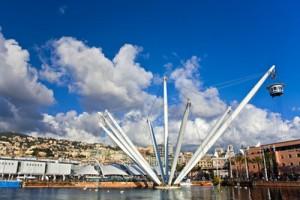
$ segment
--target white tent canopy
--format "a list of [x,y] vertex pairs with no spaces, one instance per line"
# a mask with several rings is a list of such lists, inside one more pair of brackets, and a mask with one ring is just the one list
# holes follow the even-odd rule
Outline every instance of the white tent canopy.
[[128,176],[128,173],[121,168],[120,166],[116,165],[102,165],[100,166],[102,173],[102,175],[105,176],[113,175]]

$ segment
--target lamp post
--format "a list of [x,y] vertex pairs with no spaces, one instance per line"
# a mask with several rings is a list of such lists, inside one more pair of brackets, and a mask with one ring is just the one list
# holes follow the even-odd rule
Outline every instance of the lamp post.
[[231,155],[229,158],[229,162],[230,174],[230,179],[232,179],[233,178],[232,169],[231,157],[232,159]]
[[268,177],[266,163],[265,157],[264,150],[265,149],[261,148],[263,159],[264,166],[264,170],[265,174],[264,172],[265,178],[265,180],[268,181]]
[[245,149],[240,149],[240,151],[244,157],[245,166],[246,176],[247,180],[249,180],[249,176],[248,165],[246,153],[244,150]]

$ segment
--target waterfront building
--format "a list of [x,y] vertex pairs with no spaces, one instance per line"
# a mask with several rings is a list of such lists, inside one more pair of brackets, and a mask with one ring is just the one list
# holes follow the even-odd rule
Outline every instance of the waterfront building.
[[3,159],[4,160],[0,160],[0,173],[2,176],[3,179],[5,175],[10,175],[17,174],[18,166],[18,161],[13,160]]
[[225,156],[227,158],[231,158],[235,156],[233,145],[229,145],[228,144],[227,149]]
[[100,172],[96,170],[95,166],[93,165],[88,164],[86,165],[73,165],[72,167],[73,175],[78,177],[79,178],[85,178],[87,176],[99,176],[100,174]]
[[[247,160],[247,169],[248,167],[250,177],[254,177],[265,178],[265,170],[267,173],[268,179],[280,179],[284,177],[297,178],[300,174],[300,140],[294,140],[290,141],[284,141],[275,143],[265,144],[258,146],[253,146],[248,148],[245,152]],[[240,177],[245,173],[246,169],[245,162],[242,160],[244,159],[241,155],[237,155],[234,160],[235,165],[232,167],[236,174],[240,173]],[[265,162],[266,168],[264,165]]]
[[65,180],[66,176],[72,175],[71,174],[72,164],[64,163],[58,163],[54,162],[56,163],[47,163],[46,171],[46,175],[49,180],[50,175],[51,177],[52,175],[54,181],[55,179],[56,181],[57,177],[62,177],[63,180]]
[[[162,144],[158,144],[157,146],[159,155],[163,158],[164,156],[165,151],[164,150],[164,145]],[[168,150],[169,156],[173,156],[174,151],[173,146],[171,143],[168,143]]]
[[228,166],[227,164],[228,159],[223,156],[224,157],[213,157],[212,160],[213,169],[213,173],[215,176],[226,177],[228,176],[228,168],[227,170]]
[[159,165],[157,160],[155,156],[156,155],[150,155],[146,157],[147,162],[151,165],[149,166],[155,167],[153,166],[158,166]]
[[193,152],[183,152],[182,154],[181,152],[179,158],[178,163],[180,165],[186,165],[188,161],[192,158],[193,154]]
[[138,165],[134,164],[130,165],[128,165],[126,166],[128,171],[130,175],[137,177],[142,177],[146,176],[146,174]]
[[128,176],[128,174],[122,166],[118,165],[114,164],[116,165],[110,164],[112,165],[100,165],[101,172],[104,177],[109,176]]
[[45,175],[46,165],[46,163],[45,162],[33,161],[22,161],[21,160],[20,165],[18,172],[18,175],[32,176],[35,175],[39,177],[40,178]]
[[208,155],[210,154],[206,155],[198,162],[198,167],[200,167],[200,169],[205,170],[209,170],[213,169],[213,164],[212,155]]
[[216,149],[215,147],[214,156],[221,157],[225,155],[224,149],[220,147],[217,147]]

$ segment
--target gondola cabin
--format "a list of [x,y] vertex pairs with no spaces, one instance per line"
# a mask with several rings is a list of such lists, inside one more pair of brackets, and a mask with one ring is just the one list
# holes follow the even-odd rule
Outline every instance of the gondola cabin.
[[284,92],[284,84],[280,83],[274,83],[270,85],[266,88],[269,90],[270,96],[274,97],[279,96],[281,96]]

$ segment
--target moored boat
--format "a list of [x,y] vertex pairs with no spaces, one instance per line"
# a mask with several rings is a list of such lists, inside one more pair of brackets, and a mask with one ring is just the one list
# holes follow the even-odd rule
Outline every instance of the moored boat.
[[21,188],[22,186],[22,181],[18,180],[0,180],[0,188]]

